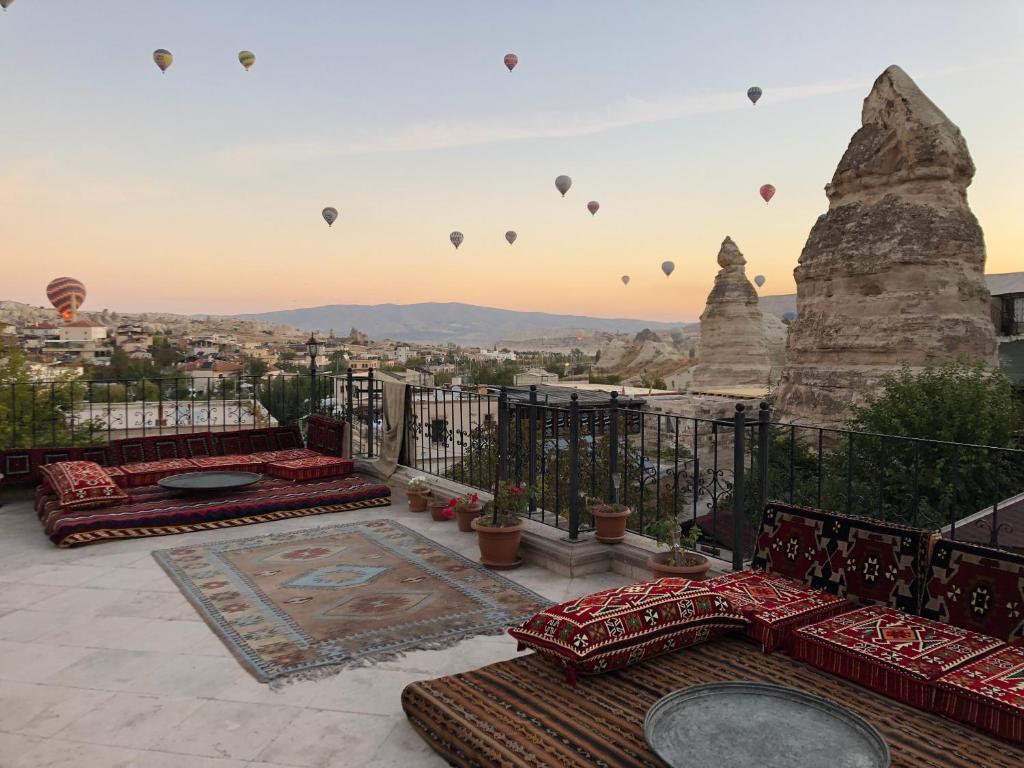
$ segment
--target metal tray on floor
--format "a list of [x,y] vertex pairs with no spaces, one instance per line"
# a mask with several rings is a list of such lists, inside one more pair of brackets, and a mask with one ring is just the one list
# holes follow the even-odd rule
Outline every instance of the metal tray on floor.
[[889,768],[891,761],[888,746],[879,732],[862,718],[824,699],[793,688],[742,681],[692,686],[670,694],[657,701],[647,713],[644,724],[645,737],[654,751],[672,768],[855,768]]

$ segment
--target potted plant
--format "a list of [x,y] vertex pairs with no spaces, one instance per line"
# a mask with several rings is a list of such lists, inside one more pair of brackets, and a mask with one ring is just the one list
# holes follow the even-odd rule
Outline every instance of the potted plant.
[[417,476],[410,480],[406,490],[410,512],[424,512],[427,507],[427,502],[431,494],[426,476]]
[[472,521],[479,516],[482,510],[482,504],[480,503],[478,494],[473,492],[451,500],[449,503],[455,516],[457,519],[458,529],[463,532],[473,532]]
[[441,499],[432,497],[428,502],[428,507],[430,511],[432,519],[437,522],[441,522],[452,519],[455,515],[454,510],[454,499],[446,500],[442,501]]
[[665,518],[652,525],[649,530],[659,545],[668,548],[668,551],[651,555],[647,561],[647,567],[658,576],[681,576],[696,580],[704,579],[710,567],[710,561],[704,556],[692,550],[703,533],[695,522],[684,536],[682,532],[682,524],[674,518]]
[[593,519],[595,531],[595,537],[598,541],[609,544],[617,544],[624,540],[628,518],[631,513],[630,507],[616,503],[606,503],[596,498],[589,498],[587,502],[587,510]]
[[494,569],[508,569],[517,567],[522,563],[518,555],[522,531],[525,527],[520,517],[528,511],[531,492],[526,485],[500,481],[494,501],[487,503],[481,515],[472,520],[471,527],[477,532],[482,564]]

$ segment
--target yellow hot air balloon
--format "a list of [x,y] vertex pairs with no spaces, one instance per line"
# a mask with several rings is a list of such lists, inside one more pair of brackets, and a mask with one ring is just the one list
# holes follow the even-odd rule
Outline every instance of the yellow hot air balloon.
[[252,52],[243,50],[238,55],[239,61],[247,72],[253,65],[255,61],[255,56]]
[[153,54],[153,60],[164,74],[171,65],[173,62],[173,55],[168,51],[164,49],[157,49]]

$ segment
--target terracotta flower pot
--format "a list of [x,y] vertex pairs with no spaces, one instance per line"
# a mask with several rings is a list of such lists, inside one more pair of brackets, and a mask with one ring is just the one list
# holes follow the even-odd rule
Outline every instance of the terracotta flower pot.
[[500,527],[481,525],[480,518],[475,518],[470,525],[477,532],[479,548],[481,553],[480,562],[488,567],[496,569],[510,569],[518,567],[522,562],[518,555],[522,531],[526,527],[522,521],[513,526]]
[[594,519],[595,527],[595,538],[602,543],[617,544],[624,540],[626,527],[631,510],[627,508],[620,510],[607,510],[600,507],[593,507],[588,510]]
[[472,522],[480,513],[482,509],[482,505],[478,504],[474,504],[464,508],[456,507],[456,515],[459,531],[464,532],[473,532]]
[[678,576],[695,580],[703,580],[710,568],[710,561],[702,555],[687,550],[684,557],[690,564],[679,566],[669,565],[670,552],[665,552],[652,555],[647,560],[647,566],[657,577]]
[[429,493],[419,493],[412,491],[407,491],[407,495],[410,512],[425,512],[427,507],[427,502],[429,498]]
[[442,522],[451,519],[451,515],[447,514],[449,510],[448,503],[447,501],[431,500],[428,505],[433,521]]

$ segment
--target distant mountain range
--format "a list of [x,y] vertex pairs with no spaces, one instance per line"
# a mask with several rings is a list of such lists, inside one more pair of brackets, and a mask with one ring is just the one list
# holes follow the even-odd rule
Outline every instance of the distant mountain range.
[[307,330],[330,331],[345,335],[350,328],[356,328],[374,339],[390,339],[414,342],[455,343],[462,345],[489,345],[500,341],[531,338],[558,337],[580,332],[611,332],[636,333],[645,328],[653,330],[669,330],[687,325],[683,321],[674,323],[624,318],[607,318],[518,311],[458,303],[430,302],[404,305],[394,304],[368,305],[335,305],[239,315],[243,319],[288,325]]

